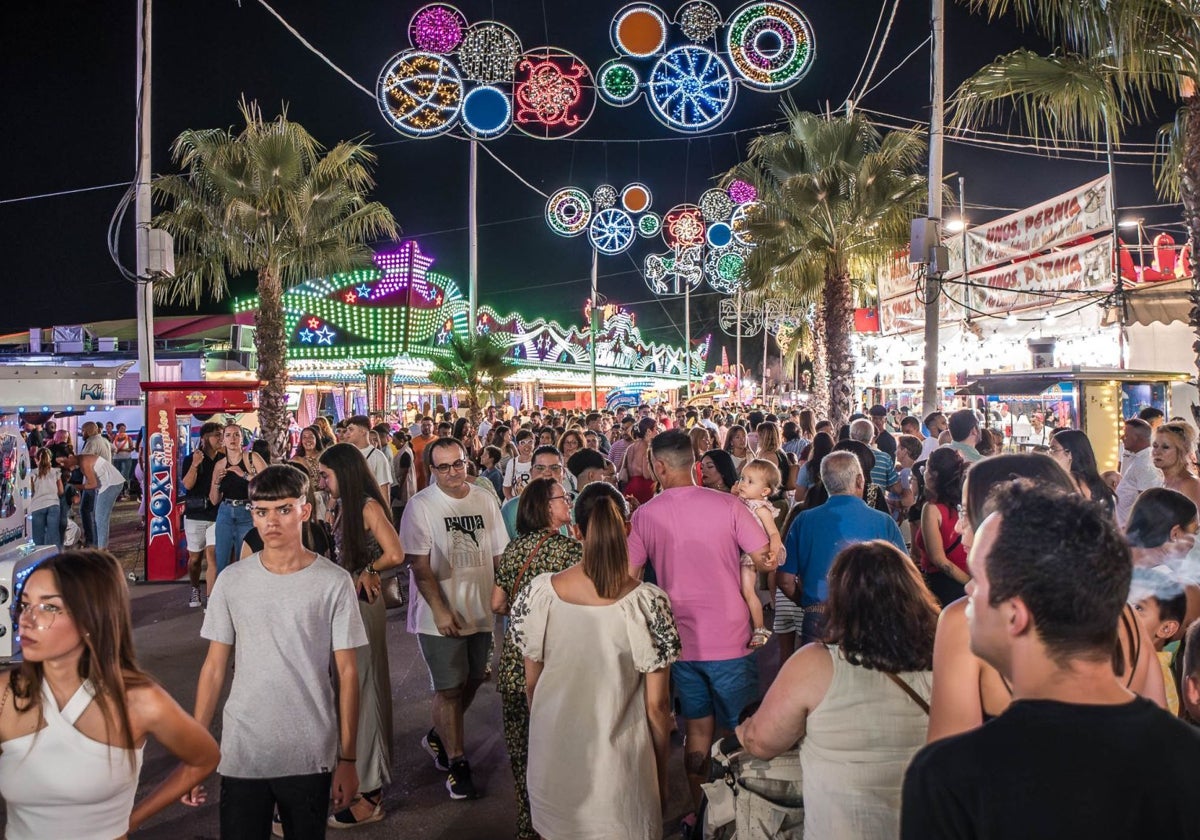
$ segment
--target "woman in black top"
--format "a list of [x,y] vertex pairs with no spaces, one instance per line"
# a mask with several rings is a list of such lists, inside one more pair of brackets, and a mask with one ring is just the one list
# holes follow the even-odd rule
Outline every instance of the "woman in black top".
[[235,557],[235,551],[239,551],[246,534],[253,526],[249,508],[248,489],[249,480],[267,466],[262,459],[245,446],[243,430],[239,425],[230,423],[224,429],[222,435],[223,450],[217,455],[209,497],[211,503],[218,506],[216,521],[216,570],[218,576]]

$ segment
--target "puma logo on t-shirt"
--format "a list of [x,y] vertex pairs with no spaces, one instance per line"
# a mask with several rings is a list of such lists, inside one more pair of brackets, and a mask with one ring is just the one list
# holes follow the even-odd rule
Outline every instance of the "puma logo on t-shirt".
[[466,535],[475,543],[476,547],[481,546],[475,532],[485,529],[484,518],[480,515],[466,515],[468,516],[444,517],[446,532],[456,532]]

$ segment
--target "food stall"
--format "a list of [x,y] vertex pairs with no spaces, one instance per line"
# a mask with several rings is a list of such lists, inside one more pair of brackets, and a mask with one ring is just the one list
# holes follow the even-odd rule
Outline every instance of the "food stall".
[[180,483],[184,463],[198,443],[200,425],[215,415],[233,415],[257,410],[259,395],[257,381],[141,382],[146,399],[146,418],[144,456],[148,461],[146,468],[146,581],[175,581],[186,573],[188,556],[182,521],[184,490]]
[[1044,414],[1046,428],[1074,428],[1084,431],[1092,445],[1100,473],[1120,469],[1123,419],[1136,415],[1144,408],[1153,407],[1162,410],[1167,417],[1172,416],[1171,398],[1172,384],[1189,380],[1185,373],[1074,367],[1067,369],[1046,369],[985,374],[969,378],[969,383],[955,392],[960,396],[978,398],[986,417],[985,425],[1004,434],[1007,441],[1021,436],[1014,434],[1014,426],[1037,412]]

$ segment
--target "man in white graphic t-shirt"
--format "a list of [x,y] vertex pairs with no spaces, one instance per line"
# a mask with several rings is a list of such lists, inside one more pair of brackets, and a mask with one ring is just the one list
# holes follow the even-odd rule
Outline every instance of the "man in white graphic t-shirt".
[[450,772],[446,786],[453,799],[472,799],[478,797],[464,753],[463,715],[486,676],[494,624],[491,602],[495,568],[508,540],[494,497],[468,479],[466,453],[456,438],[440,437],[429,443],[425,454],[434,483],[412,496],[403,514],[400,533],[411,572],[408,631],[416,635],[434,687],[433,727],[421,741],[439,769]]

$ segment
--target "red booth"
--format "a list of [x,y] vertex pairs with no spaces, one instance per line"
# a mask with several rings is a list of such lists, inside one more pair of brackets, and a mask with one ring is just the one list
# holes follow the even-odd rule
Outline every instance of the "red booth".
[[146,503],[146,580],[151,581],[175,581],[187,573],[187,551],[182,524],[184,490],[180,484],[181,466],[190,455],[193,445],[193,423],[196,427],[213,415],[239,414],[258,410],[258,382],[199,381],[195,382],[161,382],[141,383],[140,387],[146,396],[145,456],[149,462],[144,462]]

